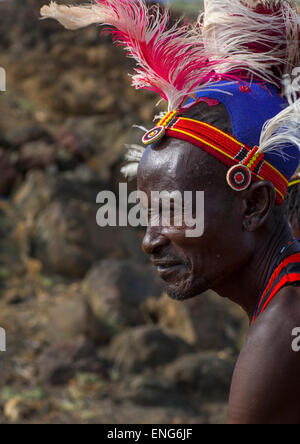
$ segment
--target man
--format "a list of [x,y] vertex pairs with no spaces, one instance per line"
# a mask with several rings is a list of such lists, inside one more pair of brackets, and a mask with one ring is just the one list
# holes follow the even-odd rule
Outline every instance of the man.
[[[205,228],[203,236],[196,238],[187,237],[185,225],[163,224],[159,213],[158,224],[148,224],[142,248],[150,257],[167,287],[168,293],[173,299],[184,300],[196,296],[209,289],[239,304],[249,316],[251,327],[237,363],[232,382],[227,423],[300,423],[299,385],[300,357],[294,335],[300,325],[300,244],[294,238],[282,206],[290,180],[300,163],[300,103],[291,85],[290,77],[299,60],[299,19],[293,1],[207,0],[205,13],[195,26],[184,25],[167,28],[168,16],[157,9],[148,9],[142,0],[97,0],[96,4],[70,8],[53,3],[42,9],[42,16],[56,18],[70,30],[93,23],[105,23],[116,27],[115,37],[137,61],[138,67],[133,77],[133,84],[138,88],[146,88],[156,92],[168,101],[169,109],[156,126],[144,135],[143,143],[148,146],[141,155],[137,153],[138,187],[147,197],[147,206],[151,214],[151,191],[205,191]],[[280,84],[283,74],[288,102],[281,94]]]
[[[205,190],[205,216],[206,226],[204,235],[198,239],[186,239],[183,229],[149,227],[143,242],[143,249],[149,255],[167,285],[169,295],[180,300],[192,297],[209,289],[215,290],[220,296],[228,298],[242,306],[251,321],[259,298],[275,266],[294,253],[300,253],[299,244],[291,242],[293,237],[281,207],[276,207],[273,190],[268,182],[256,183],[242,193],[236,193],[226,185],[226,168],[206,153],[197,149],[191,144],[170,138],[155,147],[148,148],[140,164],[138,176],[139,188],[148,194],[153,190]],[[292,330],[300,325],[300,287],[289,286],[281,289],[251,327],[237,364],[232,383],[228,416],[229,423],[300,423],[299,386],[300,355],[292,351]],[[209,110],[205,110],[206,121],[216,123],[216,113],[209,119]],[[220,129],[224,123],[222,109],[218,123]],[[281,249],[290,242],[290,246],[280,254]]]

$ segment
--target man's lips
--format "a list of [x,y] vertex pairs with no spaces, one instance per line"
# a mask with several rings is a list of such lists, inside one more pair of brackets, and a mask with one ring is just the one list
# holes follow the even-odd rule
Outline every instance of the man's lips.
[[172,260],[153,260],[152,262],[156,267],[158,272],[163,279],[165,278],[175,271],[179,268],[183,266],[183,263],[178,261]]

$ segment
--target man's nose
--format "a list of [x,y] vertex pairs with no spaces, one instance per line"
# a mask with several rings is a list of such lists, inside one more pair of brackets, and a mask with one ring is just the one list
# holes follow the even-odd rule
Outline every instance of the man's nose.
[[169,242],[168,238],[166,236],[162,235],[160,229],[157,227],[148,227],[142,243],[142,248],[145,253],[149,255],[153,254],[155,250],[163,246],[166,246]]

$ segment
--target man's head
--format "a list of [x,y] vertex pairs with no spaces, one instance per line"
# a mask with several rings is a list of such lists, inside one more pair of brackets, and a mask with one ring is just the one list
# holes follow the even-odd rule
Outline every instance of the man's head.
[[[172,269],[176,279],[165,269],[162,273],[175,297],[189,297],[225,278],[246,263],[258,244],[266,240],[274,224],[273,212],[282,221],[280,210],[274,208],[276,186],[276,203],[281,204],[285,194],[288,181],[298,167],[300,160],[300,103],[291,84],[294,70],[298,65],[298,34],[299,21],[295,9],[287,2],[276,2],[271,9],[268,1],[262,1],[259,9],[256,2],[205,1],[205,10],[195,25],[170,23],[168,11],[147,5],[144,0],[108,0],[93,2],[89,5],[69,7],[52,2],[41,10],[42,17],[54,18],[70,29],[77,29],[94,23],[109,25],[117,41],[138,64],[131,82],[138,89],[146,89],[157,93],[168,102],[169,113],[142,140],[147,143],[163,134],[199,145],[204,144],[210,156],[194,146],[165,138],[158,146],[147,149],[139,169],[139,188],[149,193],[154,189],[201,190],[205,192],[205,234],[199,239],[183,239],[182,232],[152,227],[148,229],[144,244],[145,250],[155,258],[174,258],[185,265]],[[212,127],[180,119],[182,107],[191,96],[195,99],[208,98],[224,105],[230,117],[225,113],[221,105],[212,108],[196,106],[186,115],[210,123]],[[227,186],[224,175],[228,169],[228,185],[237,190],[250,186],[246,191],[233,193]],[[220,133],[214,126],[229,133],[231,121],[234,138]],[[281,94],[282,87],[281,76],[285,72],[284,85],[288,101]],[[127,171],[135,172],[137,159],[132,155],[134,163]],[[267,180],[250,185],[251,177]],[[216,7],[222,10],[221,14],[216,14]],[[219,158],[228,168],[218,163]],[[176,122],[171,121],[176,114]]]
[[[142,247],[157,267],[161,277],[166,281],[168,294],[175,299],[185,299],[193,297],[210,288],[219,289],[224,281],[237,273],[249,262],[257,247],[258,243],[272,235],[278,222],[285,223],[281,209],[275,205],[275,190],[269,182],[254,182],[249,189],[242,192],[236,192],[229,187],[226,181],[226,173],[228,168],[212,156],[201,149],[187,142],[171,138],[164,138],[162,142],[151,146],[147,149],[140,163],[138,174],[138,187],[148,195],[150,207],[150,192],[155,191],[192,191],[194,196],[197,191],[204,191],[204,234],[197,238],[187,238],[186,233],[186,226],[148,226]],[[231,134],[230,120],[223,105],[209,106],[205,103],[201,103],[188,110],[184,116],[209,123]]]

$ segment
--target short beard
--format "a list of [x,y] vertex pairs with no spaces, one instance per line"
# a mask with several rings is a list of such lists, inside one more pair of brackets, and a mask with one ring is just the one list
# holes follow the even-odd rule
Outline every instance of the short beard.
[[209,286],[204,286],[203,284],[198,286],[189,281],[187,285],[183,289],[179,287],[165,285],[165,291],[169,297],[173,300],[179,301],[183,301],[191,299],[207,291]]
[[181,302],[186,300],[191,299],[197,296],[199,294],[192,291],[193,290],[183,292],[178,289],[174,288],[166,287],[165,291],[166,291],[167,294],[172,300],[181,301]]

